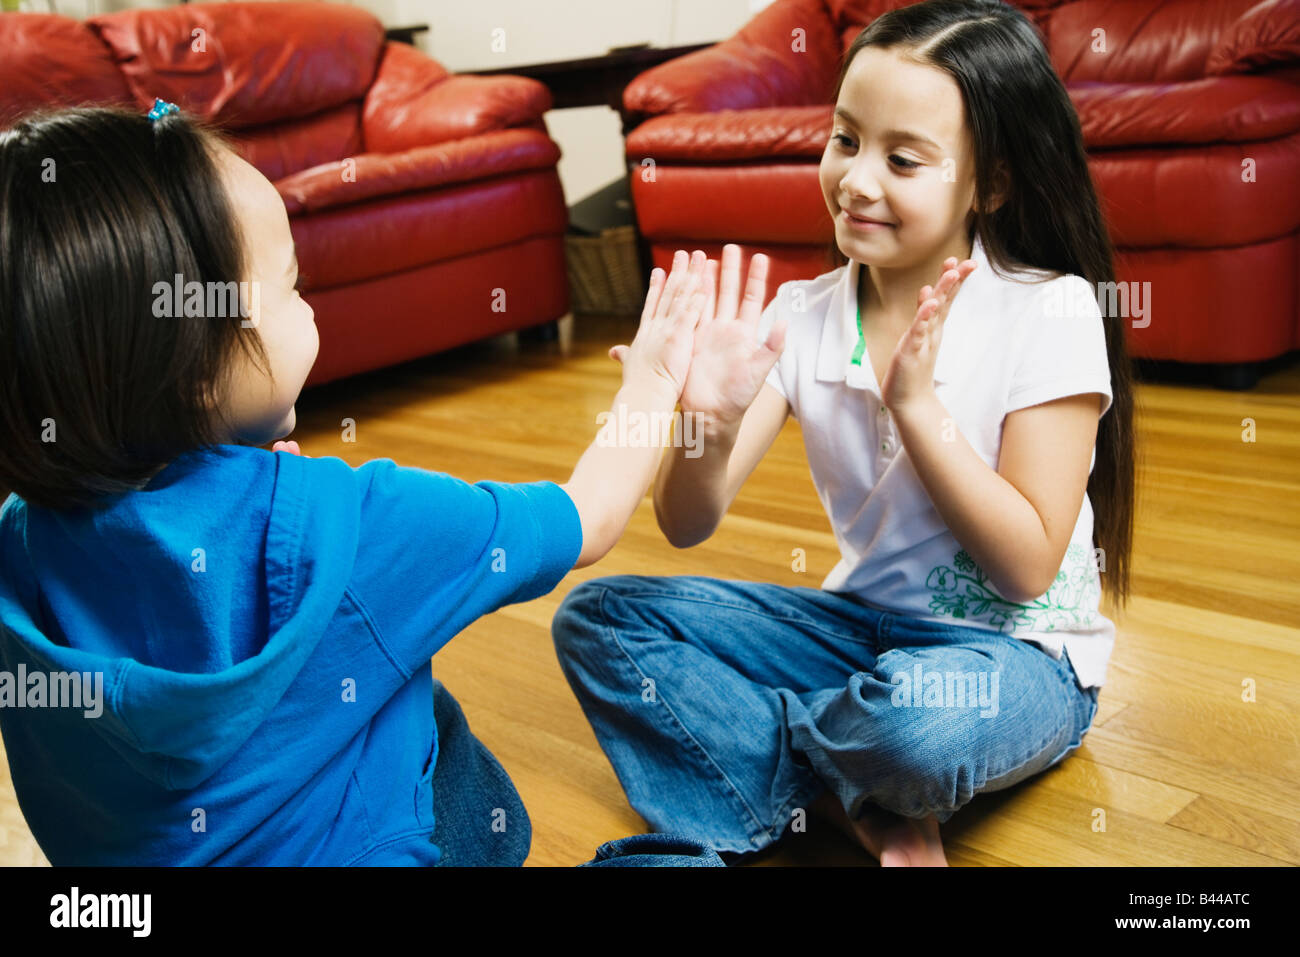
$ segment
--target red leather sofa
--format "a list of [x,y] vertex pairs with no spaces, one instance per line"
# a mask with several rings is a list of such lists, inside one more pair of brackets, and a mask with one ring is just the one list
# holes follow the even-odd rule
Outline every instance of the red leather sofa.
[[568,215],[556,169],[559,151],[541,117],[551,104],[550,92],[539,82],[521,77],[455,75],[409,45],[387,42],[380,22],[365,10],[338,4],[234,2],[119,12],[80,21],[42,13],[0,15],[0,125],[38,106],[114,102],[146,110],[157,95],[228,130],[246,158],[274,183],[286,203],[308,300],[314,309],[322,343],[309,385],[425,355],[498,333],[532,327],[563,316],[569,307],[563,240]]
[[[1240,365],[1276,357],[1300,346],[1300,0],[1021,0],[1017,5],[1037,24],[1081,121],[1092,170],[1116,249],[1118,282],[1150,282],[1152,322],[1129,330],[1129,351],[1137,357]],[[625,89],[624,107],[639,123],[626,140],[635,209],[656,265],[665,265],[678,247],[701,247],[713,255],[729,240],[774,258],[773,294],[779,282],[825,273],[833,228],[818,185],[817,167],[831,130],[832,92],[843,54],[858,31],[900,0],[775,0],[730,40],[648,70]],[[1250,366],[1222,366],[1222,384],[1249,385],[1254,374]],[[1089,52],[1097,28],[1105,29],[1108,53]],[[805,30],[806,52],[792,53],[791,38],[795,29]],[[1253,159],[1254,183],[1243,178],[1244,161]]]

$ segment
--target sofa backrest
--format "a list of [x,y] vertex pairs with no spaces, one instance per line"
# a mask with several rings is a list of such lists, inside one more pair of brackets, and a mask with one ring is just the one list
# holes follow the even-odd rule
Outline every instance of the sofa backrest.
[[[893,9],[912,5],[918,0],[825,0],[829,13],[841,34],[845,51],[865,26],[882,14]],[[1020,0],[1012,3],[1045,32],[1045,22],[1052,9],[1064,2],[1072,2],[1072,0]]]
[[[1180,82],[1203,77],[1207,60],[1219,39],[1235,21],[1260,0],[1015,0],[1014,4],[1042,31],[1053,66],[1065,82]],[[841,34],[845,51],[865,25],[890,9],[911,5],[914,0],[826,0],[827,8]]]
[[1130,83],[1183,82],[1204,77],[1206,62],[1222,34],[1258,0],[1076,0],[1056,6],[1047,22],[1048,49],[1055,67],[1065,83],[1082,82]]
[[108,48],[138,104],[146,107],[156,96],[175,103],[190,112],[232,131],[309,115],[361,99],[374,78],[385,39],[382,25],[372,14],[360,8],[334,3],[275,3],[235,2],[183,5],[162,9],[129,10],[90,18],[86,22]]
[[386,40],[381,22],[366,10],[342,4],[233,2],[183,5],[162,9],[135,9],[90,18],[84,22],[52,15],[11,13],[0,16],[0,124],[38,107],[93,103],[126,105],[145,111],[158,96],[227,131],[248,160],[273,181],[305,168],[362,151],[361,103],[375,77]]
[[6,126],[22,115],[40,107],[92,103],[130,104],[132,100],[125,82],[105,47],[84,23],[64,16],[32,13],[7,13],[0,17],[0,126]]

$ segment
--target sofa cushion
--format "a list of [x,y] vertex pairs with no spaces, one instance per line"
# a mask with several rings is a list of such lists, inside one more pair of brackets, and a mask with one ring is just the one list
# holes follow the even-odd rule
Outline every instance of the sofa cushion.
[[300,119],[287,119],[276,123],[234,131],[230,136],[238,144],[241,155],[273,182],[305,169],[363,152],[360,101],[350,103]]
[[740,165],[665,164],[652,184],[634,175],[631,184],[640,233],[652,241],[673,241],[692,244],[721,238],[736,243],[830,244],[834,229],[818,179],[818,165],[804,159]]
[[1246,12],[1221,38],[1207,60],[1206,73],[1216,75],[1253,71],[1267,68],[1279,62],[1292,64],[1300,62],[1300,0],[1264,0]]
[[795,156],[818,159],[825,150],[832,125],[832,107],[827,105],[796,107],[778,107],[744,110],[725,110],[714,113],[681,113],[653,118],[640,125],[627,136],[626,147],[628,157],[639,163],[644,158],[698,162],[743,161]]
[[174,102],[193,114],[233,130],[308,115],[364,97],[373,79],[385,39],[382,24],[366,10],[341,4],[231,2],[124,11],[90,18],[86,22],[110,49],[138,105],[146,108],[156,96]]
[[0,123],[6,124],[37,108],[90,103],[132,104],[131,96],[108,51],[91,30],[74,19],[55,15],[31,13],[6,13],[0,18]]
[[1185,83],[1072,84],[1067,90],[1081,122],[1085,143],[1089,149],[1139,146],[1184,145],[1267,140],[1300,131],[1300,100],[1295,85],[1263,76],[1232,76],[1200,79]]
[[[1100,198],[1108,231],[1117,248],[1138,249],[1221,248],[1243,246],[1296,234],[1300,226],[1300,133],[1252,144],[1248,151],[1234,143],[1210,144],[1174,149],[1157,147],[1098,152],[1089,157],[1089,167]],[[1249,157],[1256,172],[1255,180],[1244,177],[1243,159]]]

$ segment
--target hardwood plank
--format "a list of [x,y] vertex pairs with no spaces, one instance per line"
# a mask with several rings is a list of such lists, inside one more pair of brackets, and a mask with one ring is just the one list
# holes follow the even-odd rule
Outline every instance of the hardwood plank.
[[1244,848],[1293,865],[1300,865],[1300,829],[1296,825],[1296,821],[1230,801],[1207,797],[1199,797],[1168,822],[1173,826],[1225,843]]
[[1128,814],[1137,815],[1155,823],[1166,823],[1199,798],[1195,791],[1167,784],[1149,777],[1105,766],[1092,758],[1094,738],[1085,736],[1085,745],[1058,765],[1032,780],[1035,790],[1065,794],[1073,798]]

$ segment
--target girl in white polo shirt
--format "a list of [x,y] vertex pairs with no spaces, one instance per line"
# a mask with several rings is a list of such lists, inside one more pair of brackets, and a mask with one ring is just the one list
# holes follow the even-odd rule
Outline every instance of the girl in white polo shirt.
[[987,0],[936,0],[882,14],[845,53],[820,180],[844,265],[815,279],[785,283],[764,311],[766,258],[754,256],[745,293],[725,284],[698,335],[681,409],[699,417],[704,454],[682,447],[666,454],[654,494],[659,526],[678,548],[707,540],[790,414],[800,422],[813,480],[842,554],[820,589],[686,576],[615,576],[584,583],[570,593],[552,624],[561,665],[635,809],[656,829],[695,836],[726,856],[761,850],[815,810],[844,828],[884,864],[944,864],[938,826],[978,793],[1006,788],[1054,765],[1079,746],[1094,717],[1116,630],[1099,609],[1103,581],[1121,607],[1126,599],[1133,495],[1132,397],[1121,316],[1103,316],[1095,289],[1114,280],[1112,252],[1086,162],[1078,120],[1035,29],[1016,8]]

